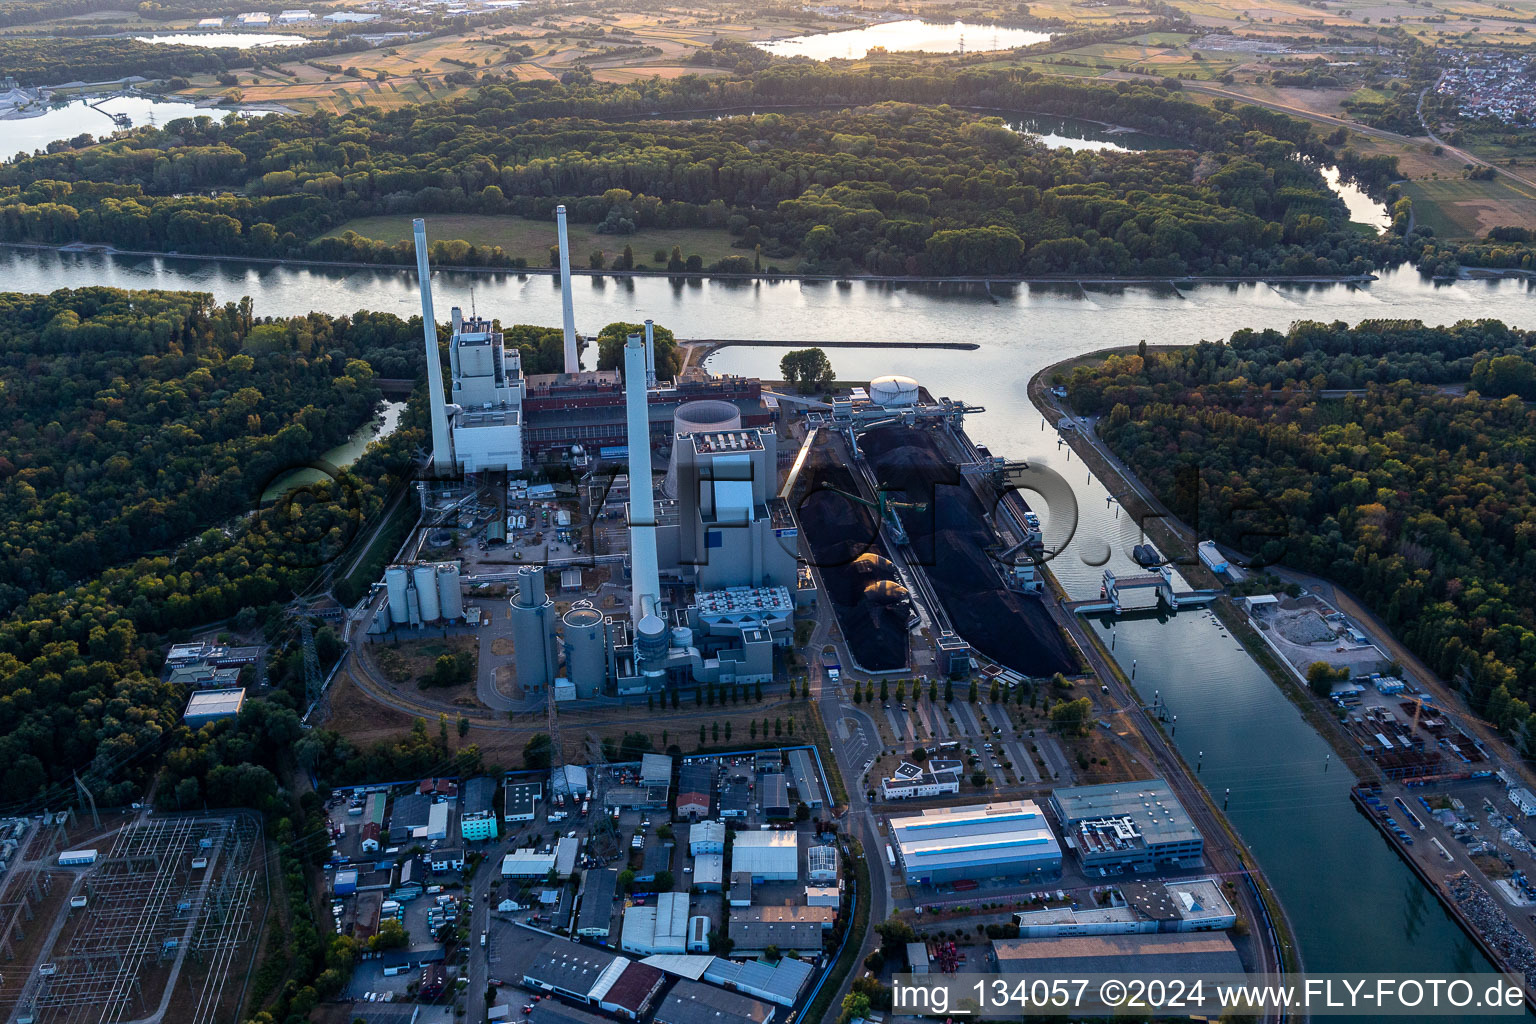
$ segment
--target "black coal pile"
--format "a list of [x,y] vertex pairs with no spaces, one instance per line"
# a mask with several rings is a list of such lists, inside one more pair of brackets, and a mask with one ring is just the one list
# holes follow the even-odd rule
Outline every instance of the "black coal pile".
[[852,657],[859,666],[870,671],[891,671],[907,665],[907,622],[911,611],[879,535],[877,514],[870,508],[835,492],[859,493],[850,472],[830,459],[828,449],[814,450],[803,472],[809,484],[796,510],[826,591],[823,597],[831,602]]
[[957,468],[944,459],[929,432],[911,427],[882,427],[862,435],[861,446],[871,460],[882,486],[890,490],[890,498],[926,504],[926,508],[899,511],[917,559],[924,567],[957,632],[971,646],[1001,664],[1030,676],[1047,676],[1056,672],[1073,673],[1079,668],[1074,654],[1039,598],[1006,589],[986,550],[998,543],[985,519],[986,511]]

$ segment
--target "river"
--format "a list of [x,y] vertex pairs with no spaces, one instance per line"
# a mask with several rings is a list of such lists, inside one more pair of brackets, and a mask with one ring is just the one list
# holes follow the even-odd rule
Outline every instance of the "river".
[[[134,127],[152,124],[163,125],[176,118],[208,116],[218,120],[237,108],[200,107],[190,101],[164,100],[143,96],[119,95],[97,101],[79,99],[55,106],[38,116],[0,120],[0,159],[9,159],[21,154],[29,155],[36,150],[45,150],[50,143],[72,139],[82,134],[88,134],[103,140],[119,130],[109,115],[126,115]],[[262,113],[262,110],[239,108],[241,113]]]
[[957,53],[991,51],[1031,45],[1049,40],[1053,33],[962,21],[935,22],[918,19],[904,19],[852,29],[804,35],[759,42],[754,44],[767,51],[785,57],[803,56],[818,60],[863,58],[873,49],[895,52]]
[[[975,351],[891,349],[834,350],[830,355],[841,376],[858,379],[891,372],[910,374],[935,392],[987,406],[967,421],[969,432],[999,455],[1027,458],[1060,470],[1076,491],[1080,522],[1076,537],[1053,568],[1079,597],[1095,594],[1103,562],[1129,569],[1130,524],[1117,522],[1100,486],[1058,446],[1025,395],[1027,379],[1042,366],[1106,346],[1215,340],[1243,327],[1284,329],[1298,319],[1414,318],[1441,324],[1472,317],[1497,317],[1521,326],[1532,326],[1531,284],[1520,279],[1435,284],[1402,267],[1369,284],[1140,286],[973,286],[692,281],[576,277],[578,329],[591,333],[610,321],[654,318],[684,338],[976,342]],[[1188,757],[1205,750],[1203,780],[1216,791],[1233,787],[1231,816],[1275,886],[1296,930],[1304,959],[1313,971],[1485,968],[1469,941],[1346,799],[1350,776],[1338,767],[1323,771],[1327,746],[1254,663],[1198,611],[1161,623],[1155,618],[1125,619],[1117,627],[1115,654],[1126,663],[1139,658],[1137,685],[1148,699],[1156,687],[1181,718],[1175,739]],[[258,316],[379,309],[409,316],[419,311],[414,275],[403,270],[355,271],[172,259],[0,250],[0,270],[8,288],[32,292],[92,285],[206,290],[225,302],[252,295]],[[549,276],[489,275],[445,271],[433,274],[437,311],[474,302],[505,323],[557,324],[560,318],[558,281]],[[718,350],[707,363],[715,371],[775,376],[781,349],[734,346]]]

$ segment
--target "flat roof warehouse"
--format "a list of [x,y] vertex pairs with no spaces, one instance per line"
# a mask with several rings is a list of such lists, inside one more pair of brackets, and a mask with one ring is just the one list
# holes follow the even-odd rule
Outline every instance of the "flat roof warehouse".
[[1062,851],[1038,806],[1032,801],[1005,802],[928,809],[918,814],[890,818],[891,836],[907,881],[933,883],[978,877],[1036,877],[1060,872]]

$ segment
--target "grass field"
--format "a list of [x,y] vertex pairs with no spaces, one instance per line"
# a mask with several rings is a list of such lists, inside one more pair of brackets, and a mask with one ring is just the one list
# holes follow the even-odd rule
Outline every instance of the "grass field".
[[[730,255],[752,255],[746,250],[731,248],[732,237],[723,230],[701,229],[660,229],[641,231],[628,236],[596,234],[593,225],[569,224],[573,267],[586,268],[590,253],[598,248],[605,252],[609,265],[627,244],[632,247],[637,265],[646,264],[652,269],[665,269],[654,265],[653,251],[680,246],[685,256],[698,253],[706,265]],[[531,266],[548,266],[548,248],[556,242],[554,225],[510,215],[430,215],[428,228],[434,241],[459,239],[481,246],[501,246],[510,256],[526,258]],[[328,234],[336,237],[349,229],[367,238],[391,243],[411,238],[411,214],[360,218],[347,222]]]
[[1501,177],[1491,181],[1473,181],[1465,179],[1422,179],[1409,182],[1403,186],[1404,194],[1413,200],[1416,217],[1419,223],[1432,227],[1438,237],[1451,238],[1479,237],[1495,226],[1519,226],[1536,229],[1536,192]]

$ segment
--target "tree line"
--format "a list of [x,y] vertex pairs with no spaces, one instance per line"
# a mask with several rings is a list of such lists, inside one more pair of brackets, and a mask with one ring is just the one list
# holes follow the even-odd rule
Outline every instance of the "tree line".
[[1303,323],[1288,331],[1241,331],[1225,343],[1205,343],[1171,352],[1113,356],[1097,367],[1075,369],[1067,384],[1075,408],[1102,415],[1100,434],[1175,512],[1207,535],[1269,563],[1278,562],[1334,580],[1356,593],[1436,672],[1463,691],[1471,708],[1523,743],[1528,755],[1536,745],[1536,517],[1532,468],[1536,446],[1536,334],[1481,319],[1433,329],[1415,321],[1368,321],[1358,325]]
[[[730,231],[744,251],[777,259],[798,253],[802,272],[961,275],[1341,274],[1420,257],[1428,232],[1365,239],[1348,228],[1346,209],[1302,156],[1334,160],[1336,153],[1303,123],[1258,107],[1203,107],[1162,86],[1045,81],[1032,73],[895,68],[865,75],[790,61],[740,79],[651,81],[621,86],[520,82],[485,85],[473,96],[388,111],[367,107],[343,115],[179,120],[100,145],[37,156],[0,168],[0,240],[54,244],[81,239],[138,249],[409,264],[410,245],[327,233],[362,215],[469,211],[546,219],[564,202],[573,219],[621,236],[643,228],[712,227]],[[1009,129],[1003,120],[943,103],[1099,118],[1188,141],[1191,149],[1132,153],[1052,151]],[[832,104],[832,110],[772,112],[740,117],[632,120],[634,113],[797,103]],[[501,250],[446,239],[433,250],[442,263],[510,265]],[[1381,161],[1360,162],[1363,174],[1386,175]]]

